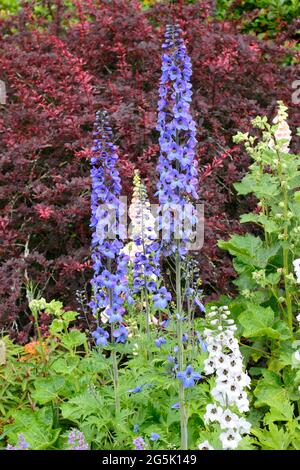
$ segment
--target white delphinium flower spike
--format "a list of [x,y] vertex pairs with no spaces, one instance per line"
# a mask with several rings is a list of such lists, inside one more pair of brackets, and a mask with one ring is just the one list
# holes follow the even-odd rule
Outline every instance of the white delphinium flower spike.
[[207,348],[209,356],[204,363],[204,370],[207,375],[216,374],[215,387],[210,391],[215,403],[207,405],[204,420],[206,424],[213,422],[217,422],[220,427],[220,440],[224,449],[233,449],[237,447],[243,435],[250,432],[251,425],[245,418],[240,416],[236,413],[236,409],[241,413],[249,411],[249,402],[244,388],[250,387],[250,378],[244,370],[243,361],[238,342],[234,335],[236,328],[233,320],[228,318],[230,314],[229,308],[225,306],[220,308],[214,307],[211,312],[207,314],[207,327],[204,331],[204,337],[207,344]]
[[[300,285],[300,258],[293,260],[293,263],[294,269],[296,276],[297,280],[297,284],[298,282]],[[300,314],[299,317],[300,319]]]

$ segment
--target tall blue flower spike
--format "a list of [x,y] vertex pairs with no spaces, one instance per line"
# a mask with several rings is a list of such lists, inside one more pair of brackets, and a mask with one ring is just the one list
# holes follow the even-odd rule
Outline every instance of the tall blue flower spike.
[[125,232],[125,227],[121,220],[124,210],[120,201],[121,189],[121,181],[117,167],[118,159],[117,147],[112,143],[113,135],[105,110],[96,113],[96,119],[93,136],[94,140],[92,149],[91,168],[92,191],[91,198],[91,226],[93,230],[92,241],[92,256],[94,275],[91,282],[95,298],[89,303],[96,318],[104,311],[109,323],[112,324],[113,336],[116,337],[122,325],[122,341],[127,337],[122,324],[125,310],[123,306],[127,293],[127,269],[128,257],[120,253],[123,246],[122,240]]
[[[163,210],[160,220],[160,228],[164,235],[163,243],[165,254],[170,254],[176,250],[178,245],[175,241],[176,237],[180,237],[179,253],[184,254],[192,231],[191,227],[197,222],[195,210],[185,211],[186,204],[198,198],[197,189],[198,164],[195,159],[196,135],[196,125],[190,113],[190,105],[192,97],[190,78],[192,74],[191,61],[186,52],[186,47],[182,38],[182,31],[178,25],[167,25],[162,57],[162,72],[159,89],[158,116],[157,130],[161,133],[159,138],[160,150],[159,162],[157,168],[159,178],[157,194]],[[188,229],[182,230],[183,217],[189,219]],[[171,217],[171,211],[175,204],[179,210],[176,217]]]

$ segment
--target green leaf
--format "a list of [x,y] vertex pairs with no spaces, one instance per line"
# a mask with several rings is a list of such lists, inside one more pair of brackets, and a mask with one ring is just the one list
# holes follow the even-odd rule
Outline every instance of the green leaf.
[[234,187],[237,191],[239,195],[245,195],[253,193],[260,199],[271,198],[279,194],[280,191],[278,179],[272,175],[267,173],[261,174],[262,173],[255,174],[248,173],[242,180],[242,181],[234,184]]
[[250,234],[244,235],[246,236],[234,235],[232,236],[229,241],[224,241],[222,240],[218,242],[218,246],[222,249],[227,250],[232,255],[238,256],[239,255],[249,257],[254,257],[258,249],[262,247],[262,240],[258,237],[256,237]]
[[293,419],[293,405],[291,405],[289,398],[288,391],[282,384],[279,376],[276,374],[269,371],[264,371],[264,378],[259,381],[254,391],[254,395],[257,399],[254,405],[257,408],[268,405],[272,414],[273,412],[277,417],[281,415],[281,420],[292,421]]
[[25,439],[29,444],[31,450],[42,450],[52,448],[60,433],[60,429],[52,429],[53,421],[53,410],[49,407],[45,407],[37,411],[27,410],[17,410],[12,413],[13,423],[6,426],[4,435],[8,436],[9,443],[17,443],[18,434],[22,433]]
[[250,213],[248,214],[243,214],[240,218],[241,223],[244,223],[253,222],[262,226],[265,228],[266,232],[271,233],[276,232],[278,228],[276,223],[264,214],[262,213],[257,214],[255,213]]
[[105,411],[108,412],[107,407],[104,406],[103,398],[97,393],[93,394],[86,391],[84,394],[78,395],[67,402],[62,404],[61,408],[62,416],[66,419],[77,421],[84,419],[91,415],[95,415],[99,418]]
[[84,333],[83,333],[78,330],[72,330],[68,333],[63,335],[61,341],[63,345],[70,349],[74,348],[81,345],[86,341],[86,337]]
[[52,314],[53,315],[60,316],[63,311],[63,306],[62,302],[56,300],[52,300],[51,302],[47,304],[46,309],[46,313]]
[[52,377],[44,378],[40,378],[36,379],[35,384],[35,390],[32,394],[32,398],[37,402],[41,404],[44,404],[52,401],[56,401],[59,396],[59,393],[63,388],[65,384],[65,379],[62,377],[54,376]]
[[77,318],[78,314],[77,312],[69,311],[64,313],[63,312],[62,318],[69,323],[72,321],[73,321]]
[[64,324],[62,320],[60,319],[54,319],[51,324],[50,327],[50,332],[53,334],[59,333],[63,330],[64,326]]
[[239,316],[238,321],[242,325],[244,329],[242,335],[247,338],[256,337],[260,337],[264,336],[275,339],[280,337],[280,333],[277,331],[271,328],[273,324],[274,320],[274,314],[273,310],[269,307],[265,308],[261,306],[254,304],[248,304],[247,309]]
[[58,374],[67,375],[71,374],[78,366],[80,361],[78,357],[72,357],[61,357],[54,361],[51,366],[51,369]]
[[264,247],[263,243],[261,239],[250,234],[242,236],[238,235],[233,235],[229,241],[219,241],[218,246],[222,249],[229,251],[230,254],[237,257],[239,263],[242,263],[260,268],[265,268],[268,263],[269,259],[273,257],[278,251],[281,245],[278,243],[270,247]]
[[285,432],[283,428],[280,428],[273,423],[269,425],[269,429],[266,428],[262,430],[260,429],[252,428],[251,433],[257,437],[262,448],[268,450],[283,450],[288,449],[290,443],[292,438],[290,434]]

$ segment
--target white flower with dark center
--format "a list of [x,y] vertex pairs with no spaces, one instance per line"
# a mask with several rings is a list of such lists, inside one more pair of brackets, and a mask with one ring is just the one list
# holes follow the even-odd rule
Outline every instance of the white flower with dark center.
[[207,351],[209,352],[210,358],[217,357],[219,357],[222,352],[222,348],[217,344],[207,344]]
[[206,412],[204,416],[204,419],[205,423],[213,422],[218,421],[218,423],[222,415],[223,411],[221,407],[213,404],[209,404],[206,408]]
[[215,371],[216,370],[215,361],[209,358],[204,361],[204,372],[208,375],[213,374]]
[[223,449],[229,450],[234,449],[238,446],[239,443],[242,438],[240,434],[232,431],[230,430],[226,431],[228,432],[224,432],[220,434],[220,439],[222,443]]
[[227,405],[226,389],[224,386],[224,391],[223,391],[219,388],[215,387],[211,392],[212,397],[219,403],[223,406]]
[[240,414],[249,410],[249,402],[244,388],[250,387],[250,378],[244,370],[243,361],[238,342],[234,335],[236,328],[233,320],[228,317],[230,313],[227,307],[221,308],[214,310],[212,315],[208,314],[208,326],[204,331],[204,338],[207,344],[207,349],[210,356],[204,362],[204,372],[209,375],[215,373],[216,377],[215,385],[211,391],[214,403],[207,406],[204,420],[206,424],[215,422],[219,423],[220,429],[224,431],[220,436],[221,441],[224,449],[232,449],[237,447],[243,435],[249,433],[251,425],[247,420],[234,412],[231,407],[237,408]]
[[250,378],[247,374],[243,373],[238,373],[238,374],[233,376],[236,381],[239,385],[241,387],[246,387],[250,388],[251,379]]
[[238,423],[237,429],[238,427],[238,432],[241,434],[249,434],[251,427],[251,423],[250,423],[243,417],[239,417],[237,425]]
[[238,397],[241,394],[242,390],[238,385],[231,383],[230,385],[229,383],[227,394],[228,402],[231,404],[235,404]]
[[233,429],[238,427],[239,418],[236,414],[232,412],[228,409],[226,409],[221,416],[219,422],[220,422],[220,426],[222,430],[227,429]]
[[138,170],[136,170],[133,181],[133,195],[130,207],[129,208],[128,213],[131,220],[131,233],[130,235],[132,240],[141,239],[146,244],[152,243],[157,237],[156,230],[155,232],[156,224],[155,218],[151,212],[146,187],[142,182]]
[[202,443],[198,445],[198,449],[201,450],[214,450],[214,448],[210,445],[208,441],[207,440]]
[[236,401],[236,405],[238,409],[241,413],[250,411],[249,410],[249,401],[245,392],[241,392],[239,396],[237,397]]

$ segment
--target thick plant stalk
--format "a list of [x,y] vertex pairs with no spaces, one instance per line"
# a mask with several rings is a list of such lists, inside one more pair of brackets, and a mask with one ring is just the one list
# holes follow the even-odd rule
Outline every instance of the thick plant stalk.
[[119,376],[118,369],[117,354],[115,350],[113,350],[112,353],[113,376],[114,391],[115,399],[115,411],[116,417],[119,416],[120,412],[120,406],[119,387]]
[[[184,370],[184,352],[182,340],[183,333],[182,330],[182,307],[181,284],[181,262],[179,250],[179,243],[178,243],[176,255],[176,302],[178,319],[177,320],[177,328],[178,352],[178,362],[179,370]],[[181,437],[181,450],[188,450],[188,420],[185,397],[185,392],[183,384],[180,381],[179,386],[180,417]]]

